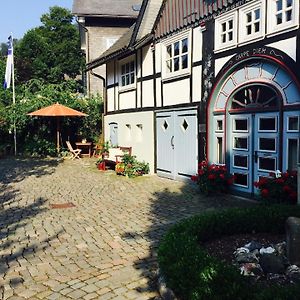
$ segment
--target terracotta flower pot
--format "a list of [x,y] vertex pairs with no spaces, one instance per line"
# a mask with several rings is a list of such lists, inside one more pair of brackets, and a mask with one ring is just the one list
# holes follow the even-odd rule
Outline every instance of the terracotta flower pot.
[[101,162],[97,164],[98,171],[99,170],[105,171],[106,169],[105,162]]

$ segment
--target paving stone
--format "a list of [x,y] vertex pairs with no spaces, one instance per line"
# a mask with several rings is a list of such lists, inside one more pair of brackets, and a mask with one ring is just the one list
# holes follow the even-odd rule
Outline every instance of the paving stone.
[[80,290],[75,290],[71,292],[72,293],[67,294],[67,296],[73,299],[79,299],[84,298],[82,297],[86,295],[86,293],[84,291]]
[[[113,171],[99,172],[95,167],[95,159],[83,159],[79,161],[67,161],[61,162],[51,159],[41,160],[19,159],[1,159],[0,170],[0,193],[1,213],[6,218],[0,218],[0,261],[0,285],[8,285],[10,280],[22,277],[22,282],[16,282],[2,295],[10,300],[17,299],[55,299],[59,293],[61,299],[94,299],[134,299],[152,299],[158,294],[149,287],[154,279],[153,272],[156,268],[156,250],[160,239],[171,225],[178,221],[208,209],[235,206],[243,207],[251,205],[231,196],[211,198],[201,196],[195,185],[163,179],[153,176],[131,179],[116,176]],[[50,204],[63,204],[72,202],[76,207],[60,209],[52,209]],[[135,289],[145,290],[151,291],[139,294]]]

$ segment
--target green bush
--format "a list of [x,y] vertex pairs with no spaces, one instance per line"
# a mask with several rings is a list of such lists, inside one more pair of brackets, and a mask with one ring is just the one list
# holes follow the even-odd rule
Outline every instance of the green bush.
[[187,219],[172,227],[160,244],[158,252],[158,260],[161,269],[166,278],[167,286],[171,288],[177,296],[183,299],[190,299],[194,300],[199,299],[271,299],[299,299],[300,291],[300,284],[280,287],[281,286],[271,286],[268,288],[263,287],[258,284],[252,285],[240,274],[237,268],[209,255],[205,249],[201,247],[201,243],[226,235],[243,233],[264,232],[283,233],[285,229],[285,225],[286,219],[290,216],[300,217],[300,207],[296,207],[280,205],[272,206],[260,206],[240,209],[236,208],[217,212],[210,212]]
[[124,175],[130,178],[131,178],[144,175],[149,173],[149,164],[144,162],[140,162],[136,160],[136,157],[128,154],[125,154],[122,158],[122,162],[117,164],[115,168],[117,174],[122,175]]

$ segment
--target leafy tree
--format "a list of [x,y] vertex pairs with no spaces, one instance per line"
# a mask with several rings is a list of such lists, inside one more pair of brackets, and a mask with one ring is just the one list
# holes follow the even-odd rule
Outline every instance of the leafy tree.
[[28,31],[15,49],[15,53],[17,74],[17,79],[20,83],[32,79],[42,79],[50,83],[57,83],[62,81],[67,76],[74,79],[80,72],[84,64],[84,59],[80,47],[79,33],[77,27],[72,23],[73,17],[70,11],[64,8],[56,6],[50,8],[49,13],[42,15],[41,20],[43,25]]

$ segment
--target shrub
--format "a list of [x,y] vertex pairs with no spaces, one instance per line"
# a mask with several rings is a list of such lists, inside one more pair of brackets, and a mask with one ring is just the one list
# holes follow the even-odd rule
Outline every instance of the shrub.
[[282,203],[297,204],[297,174],[296,170],[291,172],[287,172],[280,174],[276,177],[274,173],[270,173],[270,177],[260,177],[259,181],[254,182],[254,186],[260,190],[260,197],[268,203]]
[[286,219],[290,216],[300,217],[300,207],[287,206],[283,205],[275,205],[273,206],[261,206],[239,209],[235,208],[216,212],[208,212],[204,214],[190,218],[179,223],[172,227],[160,243],[158,254],[159,265],[166,279],[167,286],[171,288],[180,299],[190,299],[194,300],[203,299],[247,299],[251,300],[260,299],[297,299],[300,292],[300,283],[293,285],[280,287],[271,285],[270,287],[266,288],[259,285],[252,285],[246,281],[245,277],[241,275],[235,267],[210,255],[200,244],[204,242],[222,236],[242,233],[265,232],[270,232],[283,233],[285,229],[285,225]]
[[202,161],[199,165],[198,174],[190,178],[199,185],[201,192],[207,195],[213,193],[227,192],[229,187],[232,183],[232,177],[227,171],[226,166],[217,165],[213,164],[209,165],[207,161]]
[[117,164],[116,165],[115,169],[117,174],[126,176],[132,178],[132,177],[141,176],[149,173],[149,164],[144,162],[141,162],[137,161],[135,156],[130,156],[132,155],[125,154],[122,158],[122,162]]

